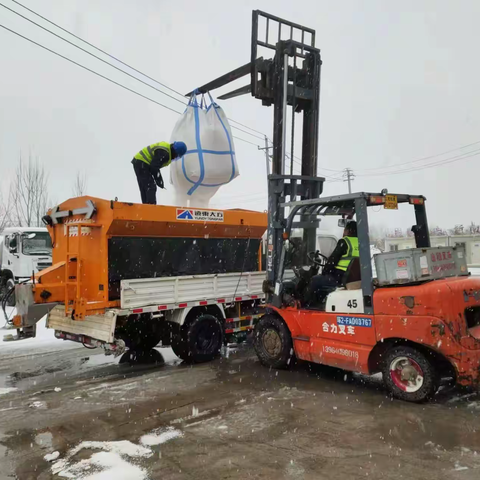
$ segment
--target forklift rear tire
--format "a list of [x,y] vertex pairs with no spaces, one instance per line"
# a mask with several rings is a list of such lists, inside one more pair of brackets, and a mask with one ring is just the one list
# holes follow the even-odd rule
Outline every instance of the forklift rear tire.
[[382,368],[382,373],[384,382],[387,388],[394,397],[406,401],[420,403],[432,398],[436,392],[439,386],[439,377],[432,363],[423,352],[414,348],[407,346],[398,346],[387,351]]
[[175,354],[181,359],[189,363],[201,363],[210,361],[219,356],[224,338],[224,329],[219,319],[212,315],[204,313],[189,321],[180,328],[180,332],[172,338],[171,346]]
[[253,341],[255,350],[261,363],[266,366],[277,369],[286,369],[291,365],[294,354],[293,349],[293,344],[290,332],[284,321],[274,315],[267,314],[260,319],[255,328]]

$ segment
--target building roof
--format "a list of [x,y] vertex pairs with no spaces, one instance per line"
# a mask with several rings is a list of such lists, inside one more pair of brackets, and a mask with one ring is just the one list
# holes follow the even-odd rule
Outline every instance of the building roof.
[[45,234],[48,230],[44,227],[7,227],[0,233],[1,235],[5,235],[13,233],[23,233],[27,232],[32,233],[36,232],[40,233],[41,232],[45,232]]

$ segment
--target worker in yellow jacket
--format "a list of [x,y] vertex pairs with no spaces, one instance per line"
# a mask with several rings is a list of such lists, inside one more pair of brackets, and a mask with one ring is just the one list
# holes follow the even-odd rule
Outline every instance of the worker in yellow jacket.
[[171,144],[166,142],[161,142],[150,145],[146,147],[136,154],[132,162],[137,179],[141,195],[142,204],[151,204],[156,205],[156,192],[157,186],[162,189],[164,188],[164,182],[160,170],[169,165],[173,159],[183,157],[187,151],[187,147],[184,142],[178,141]]
[[313,276],[305,294],[306,299],[309,306],[321,304],[329,293],[344,282],[349,266],[354,260],[359,258],[359,244],[357,234],[357,223],[354,221],[349,221],[344,230],[343,237],[338,242],[333,252],[331,253],[323,267],[322,274]]

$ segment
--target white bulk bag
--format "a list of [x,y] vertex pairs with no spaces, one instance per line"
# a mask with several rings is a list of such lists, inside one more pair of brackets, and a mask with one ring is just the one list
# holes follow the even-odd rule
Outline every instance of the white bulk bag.
[[220,187],[232,181],[239,173],[236,161],[233,140],[228,120],[222,108],[215,103],[209,93],[211,104],[207,107],[202,95],[202,100],[199,104],[194,93],[185,111],[175,125],[171,138],[171,144],[175,141],[183,141],[187,146],[187,152],[183,157],[173,160],[170,166],[170,182],[174,186],[175,204],[179,206],[190,206],[207,207],[210,200]]

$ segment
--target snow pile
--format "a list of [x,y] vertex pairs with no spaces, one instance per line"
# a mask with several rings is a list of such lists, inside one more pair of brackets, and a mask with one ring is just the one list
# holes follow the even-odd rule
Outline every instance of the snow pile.
[[[68,451],[65,457],[54,462],[51,468],[52,474],[60,477],[81,480],[145,480],[149,477],[146,470],[133,462],[153,456],[153,450],[148,447],[159,445],[175,438],[183,436],[182,432],[170,427],[164,430],[158,429],[141,437],[140,446],[127,440],[106,442],[94,441],[85,441]],[[73,457],[83,450],[100,450],[89,457],[78,461],[72,461]],[[51,462],[58,458],[58,452],[45,455],[44,459]]]
[[15,388],[13,387],[0,387],[0,395],[4,395],[12,392],[18,389]]
[[[10,335],[16,336],[16,329],[12,329],[0,328],[0,354],[24,354],[23,350],[28,350],[29,354],[35,351],[44,353],[48,351],[55,351],[60,349],[79,348],[79,344],[73,342],[60,340],[55,337],[54,330],[46,328],[46,316],[37,322],[36,334],[35,338],[30,338],[19,340],[7,341],[3,341],[3,336]],[[12,307],[7,307],[7,312],[8,318],[13,318],[16,310]],[[0,326],[5,319],[2,311],[0,309]]]
[[[94,454],[88,459],[82,460],[64,469],[56,471],[54,466],[51,472],[58,473],[60,477],[75,479],[90,480],[143,480],[148,478],[145,470],[138,466],[132,464],[122,458],[119,454],[112,452],[99,452]],[[61,463],[61,461],[55,463]]]
[[[90,442],[82,442],[68,452],[65,458],[57,461],[52,466],[52,473],[66,478],[90,480],[105,480],[114,478],[117,480],[142,480],[147,478],[146,472],[141,468],[128,462],[125,458],[145,458],[151,456],[153,452],[149,449],[135,444],[129,441],[99,442]],[[101,452],[94,453],[90,458],[81,460],[73,464],[69,460],[83,449],[102,450]]]
[[165,430],[155,430],[150,434],[145,435],[140,438],[140,443],[145,446],[150,446],[159,445],[164,443],[175,438],[182,437],[184,433],[172,427],[169,427]]
[[57,459],[60,455],[61,454],[57,451],[55,451],[50,454],[46,454],[44,457],[45,460],[49,462],[51,462]]

